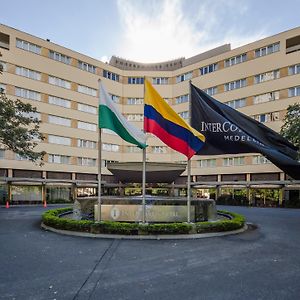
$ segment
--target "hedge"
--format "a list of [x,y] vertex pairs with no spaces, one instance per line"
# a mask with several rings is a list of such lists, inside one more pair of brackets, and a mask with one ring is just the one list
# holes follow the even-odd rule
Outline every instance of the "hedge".
[[97,222],[86,220],[76,220],[59,217],[63,214],[72,211],[72,208],[58,208],[60,209],[49,210],[42,215],[42,220],[45,225],[58,229],[83,232],[88,232],[97,234],[101,233],[106,234],[138,235],[181,234],[203,233],[216,232],[230,231],[239,229],[243,227],[245,223],[245,219],[244,216],[234,213],[225,211],[218,211],[218,213],[230,217],[231,219],[220,220],[209,222],[198,222],[193,224],[183,223],[171,223],[149,224],[118,222],[109,221]]
[[231,219],[220,220],[215,222],[199,222],[195,224],[197,233],[220,232],[229,231],[230,231],[239,229],[243,227],[245,223],[245,217],[239,214],[234,213],[226,211],[218,211],[219,214],[231,217]]
[[91,225],[95,222],[91,221],[81,220],[76,220],[64,218],[61,218],[60,215],[64,214],[64,213],[72,211],[72,208],[60,208],[58,209],[50,210],[46,212],[42,215],[42,220],[45,225],[58,229],[74,231],[86,232],[90,232],[90,229]]

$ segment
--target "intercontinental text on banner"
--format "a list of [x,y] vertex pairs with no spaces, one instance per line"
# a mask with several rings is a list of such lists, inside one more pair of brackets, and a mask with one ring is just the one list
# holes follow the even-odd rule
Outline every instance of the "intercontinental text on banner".
[[199,155],[215,155],[228,154],[251,153],[261,153],[275,165],[293,178],[300,180],[300,163],[296,160],[297,154],[297,148],[280,135],[261,123],[243,114],[220,102],[208,95],[200,89],[191,84],[191,126],[192,126],[206,136],[206,142],[203,148],[196,153]]

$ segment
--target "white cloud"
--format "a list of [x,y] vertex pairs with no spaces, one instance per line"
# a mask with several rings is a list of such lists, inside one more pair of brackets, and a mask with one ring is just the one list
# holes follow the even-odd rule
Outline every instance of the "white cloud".
[[111,58],[105,55],[104,55],[100,57],[100,61],[105,62],[103,63],[108,63],[110,59]]
[[[237,11],[242,17],[247,11],[247,7],[242,1],[228,0],[209,1],[205,0],[199,1],[195,1],[193,5],[189,5],[192,1],[173,0],[147,1],[118,0],[118,8],[122,29],[122,38],[118,47],[116,54],[124,58],[142,62],[156,62],[168,60],[180,57],[190,57],[226,43],[231,43],[233,48],[256,40],[265,36],[264,30],[247,36],[240,27],[230,23],[231,18],[226,13],[233,11],[237,14]],[[183,8],[186,3],[190,9]],[[224,33],[224,26],[228,26],[227,30]]]

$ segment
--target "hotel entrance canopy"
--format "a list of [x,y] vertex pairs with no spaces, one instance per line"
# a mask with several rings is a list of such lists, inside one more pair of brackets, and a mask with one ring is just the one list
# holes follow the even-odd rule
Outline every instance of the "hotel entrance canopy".
[[[178,177],[186,170],[186,164],[172,163],[146,162],[146,183],[172,183]],[[142,162],[108,162],[107,165],[108,170],[120,181],[123,183],[142,183]]]

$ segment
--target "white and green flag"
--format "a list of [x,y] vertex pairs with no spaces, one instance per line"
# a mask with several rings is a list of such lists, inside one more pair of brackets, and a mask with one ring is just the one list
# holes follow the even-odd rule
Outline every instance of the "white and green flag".
[[123,115],[119,111],[116,104],[114,103],[102,84],[100,82],[99,92],[100,90],[99,117],[99,128],[106,128],[111,130],[118,134],[121,138],[130,143],[134,144],[143,149],[147,147],[146,142],[146,136],[141,130],[137,128],[127,121]]

